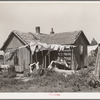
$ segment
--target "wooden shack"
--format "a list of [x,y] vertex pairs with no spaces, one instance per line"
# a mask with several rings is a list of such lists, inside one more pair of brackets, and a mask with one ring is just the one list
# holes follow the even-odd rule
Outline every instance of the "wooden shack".
[[[85,66],[87,66],[87,46],[90,44],[83,31],[81,30],[77,31],[70,32],[54,33],[53,31],[53,33],[42,37],[40,41],[43,42],[47,43],[48,44],[53,44],[68,45],[75,45],[76,47],[77,48],[72,48],[66,49],[60,52],[58,52],[58,57],[64,59],[62,60],[66,60],[71,65],[73,62],[78,64],[78,69],[80,69],[84,67]],[[74,69],[76,68],[72,68],[70,69]]]
[[[28,38],[27,36],[26,38],[27,34],[25,33],[23,34],[22,32],[16,31],[15,30],[11,32],[7,39],[4,43],[4,44],[1,49],[5,52],[5,64],[8,64],[15,65],[16,70],[17,72],[21,72],[26,68],[28,67],[31,62],[31,53],[28,47],[19,49],[18,48],[27,44],[31,41],[32,41],[32,37],[31,33],[28,33]],[[15,53],[12,59],[10,60],[7,59],[9,58],[11,53],[14,53],[15,51]]]
[[[40,56],[42,55],[44,60],[40,60],[41,64],[44,64],[45,67],[49,65],[52,60],[55,60],[62,59],[67,61],[67,63],[72,64],[72,61],[76,61],[79,69],[83,67],[83,66],[87,66],[87,45],[89,45],[89,43],[83,31],[65,32],[61,33],[57,33],[47,34],[40,33],[40,29],[38,26],[36,29],[36,33],[26,32],[28,33],[17,31],[15,30],[11,32],[7,39],[4,43],[1,49],[2,50],[5,52],[5,64],[11,64],[15,65],[17,73],[18,72],[23,72],[25,68],[26,69],[28,68],[29,64],[34,62],[36,58],[37,57],[38,60],[43,58]],[[44,50],[37,53],[37,56],[36,55],[35,58],[33,57],[29,47],[25,47],[20,49],[18,49],[19,47],[27,45],[31,42],[34,42],[38,41],[42,43],[51,44],[68,45],[75,45],[76,47],[77,48],[64,49],[63,51],[59,51],[55,50],[51,51],[50,52],[49,56],[45,55],[48,53],[48,50]],[[10,52],[14,52],[16,50],[18,51],[16,52],[11,60],[6,60],[9,58],[10,54]],[[71,69],[74,69],[74,65],[73,68]],[[74,57],[73,55],[74,53]]]

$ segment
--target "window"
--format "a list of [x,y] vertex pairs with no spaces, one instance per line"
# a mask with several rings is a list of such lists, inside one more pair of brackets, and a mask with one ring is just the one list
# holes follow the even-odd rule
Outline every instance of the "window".
[[83,53],[83,45],[79,45],[80,55],[84,54]]
[[18,65],[19,64],[18,59],[18,53],[16,51],[14,58],[14,65]]

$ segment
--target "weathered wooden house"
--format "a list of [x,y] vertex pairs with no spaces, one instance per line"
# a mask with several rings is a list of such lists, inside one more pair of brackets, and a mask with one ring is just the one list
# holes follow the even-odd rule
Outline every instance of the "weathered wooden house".
[[[49,51],[47,50],[43,50],[44,52],[41,51],[41,55],[40,53],[37,53],[37,59],[42,61],[41,62],[44,66],[48,66],[51,61],[54,60],[58,60],[58,58],[64,60],[71,65],[72,65],[73,62],[77,62],[78,67],[79,69],[83,67],[83,66],[87,66],[87,45],[89,45],[89,43],[83,31],[66,32],[60,33],[54,33],[52,29],[49,35],[41,33],[40,32],[40,27],[36,27],[36,33],[32,33],[30,32],[26,33],[17,31],[15,30],[11,32],[1,49],[4,50],[5,54],[5,63],[8,64],[14,64],[16,67],[16,71],[21,72],[25,69],[27,69],[30,63],[33,63],[31,62],[35,61],[35,57],[32,56],[31,52],[29,47],[27,46],[24,48],[18,49],[18,50],[14,55],[12,59],[7,61],[8,57],[6,56],[9,55],[9,52],[14,51],[18,48],[22,46],[24,46],[30,43],[31,42],[35,42],[37,41],[48,44],[48,45],[51,44],[68,45],[75,45],[76,47],[77,48],[72,48],[66,49],[62,51],[58,51],[52,50],[49,55],[49,57],[44,55]],[[42,59],[42,53],[44,53],[43,55],[46,57],[43,57],[44,60],[40,60]],[[73,67],[71,67],[71,69],[76,69]]]
[[31,62],[31,52],[29,48],[27,47],[26,47],[19,49],[18,50],[14,55],[12,59],[11,60],[7,60],[9,57],[11,53],[11,52],[15,52],[17,48],[22,47],[20,46],[24,46],[28,44],[32,41],[34,42],[34,41],[38,40],[37,35],[39,33],[35,34],[34,32],[34,34],[30,32],[26,33],[25,32],[21,32],[14,30],[10,33],[10,34],[7,39],[4,43],[1,49],[2,50],[5,52],[5,64],[10,64],[15,65],[16,69],[16,71],[21,72],[28,67]]
[[[48,44],[53,44],[68,45],[74,45],[77,47],[69,50],[65,50],[60,52],[58,52],[58,57],[63,58],[63,60],[65,59],[66,61],[70,63],[70,65],[72,65],[71,67],[73,67],[73,65],[72,63],[76,63],[76,61],[78,65],[78,69],[83,68],[81,67],[87,66],[87,46],[90,44],[83,31],[82,30],[71,32],[70,32],[54,33],[52,28],[51,33],[51,34],[45,36],[44,38],[42,37],[40,41],[43,42],[47,43]],[[70,69],[76,69],[74,68],[76,67],[72,68]]]

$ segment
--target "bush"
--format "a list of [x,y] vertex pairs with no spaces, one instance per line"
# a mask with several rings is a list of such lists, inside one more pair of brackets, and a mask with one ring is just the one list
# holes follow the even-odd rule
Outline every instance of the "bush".
[[[53,71],[54,70],[42,69],[36,70],[35,68],[31,76],[31,78],[33,80],[29,80],[26,85],[26,86],[29,85],[29,86],[31,85],[35,86],[36,85],[38,87],[44,87],[49,86],[51,90],[50,91],[55,88],[59,90],[55,90],[57,91],[60,92],[58,91],[63,91],[63,87],[66,88],[71,88],[73,92],[81,91],[84,89],[82,88],[89,90],[90,90],[90,87],[93,88],[94,88],[94,86],[90,86],[90,84],[91,80],[94,79],[92,75],[93,68],[89,67],[91,68],[88,68],[82,69],[77,72],[72,74],[73,75],[68,75],[66,78],[63,74]],[[95,85],[96,87],[100,85],[98,83],[97,81],[93,83],[97,84]]]
[[16,77],[16,75],[15,66],[13,65],[9,65],[9,67],[7,71],[6,69],[3,73],[3,77],[7,78],[11,78]]
[[86,88],[84,89],[90,89],[89,80],[91,80],[91,76],[93,69],[91,68],[86,68],[88,69],[83,70],[85,69],[81,69],[78,73],[75,74],[75,73],[71,75],[67,76],[67,80],[68,80],[66,84],[66,87],[72,87],[72,88],[74,92],[79,91],[81,91],[82,87]]
[[88,59],[88,65],[94,67],[96,62],[96,56],[89,56]]
[[28,69],[24,69],[24,75],[25,77],[29,77],[30,75],[30,70]]
[[94,68],[96,61],[96,60],[98,49],[91,51],[91,55],[89,56],[88,57],[88,64],[89,66],[93,66]]
[[88,87],[89,89],[89,85],[88,83],[90,79],[90,75],[93,69],[91,68],[86,68],[88,69],[83,70],[85,69],[80,70],[78,73],[75,74],[74,72],[72,75],[68,75],[66,78],[63,74],[53,71],[54,70],[50,70],[44,69],[44,74],[41,76],[39,72],[41,71],[39,70],[35,71],[32,75],[31,77],[34,79],[32,80],[34,85],[38,85],[43,87],[44,86],[51,86],[52,88],[55,87],[53,88],[60,86],[60,85],[65,87],[66,88],[71,87],[74,92],[79,91],[81,91],[81,88],[84,87],[87,89]]
[[32,75],[31,73],[31,77],[39,77],[43,75],[44,74],[44,70],[40,68],[41,69],[36,70],[38,69],[34,69]]

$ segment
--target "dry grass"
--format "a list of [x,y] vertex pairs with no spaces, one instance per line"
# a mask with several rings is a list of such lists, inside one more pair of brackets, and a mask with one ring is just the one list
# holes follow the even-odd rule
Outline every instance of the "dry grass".
[[35,86],[40,88],[36,88],[35,92],[36,91],[43,92],[69,92],[67,91],[74,92],[79,92],[84,90],[82,89],[87,90],[93,89],[92,88],[92,87],[90,88],[89,84],[88,84],[91,79],[91,73],[93,69],[91,68],[86,69],[84,71],[84,69],[78,72],[80,73],[76,74],[73,74],[66,77],[65,77],[61,74],[57,72],[50,70],[52,71],[44,70],[44,74],[42,76],[38,73],[40,73],[39,69],[38,71],[34,71],[36,72],[31,76],[32,80],[28,81],[29,82],[33,85],[30,86],[33,87]]
[[30,76],[30,80],[26,82],[25,82],[20,79],[10,78],[4,78],[2,74],[0,76],[0,91],[3,92],[76,92],[91,91],[89,92],[94,91],[100,91],[100,88],[99,87],[94,89],[93,87],[90,88],[89,84],[88,84],[91,79],[91,73],[93,69],[91,68],[86,68],[88,69],[83,70],[85,69],[79,71],[79,73],[70,75],[66,77],[63,76],[63,75],[51,70],[52,71],[46,70],[42,71],[40,70],[36,71]]

